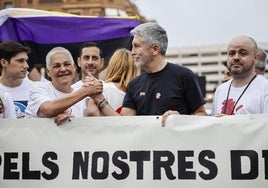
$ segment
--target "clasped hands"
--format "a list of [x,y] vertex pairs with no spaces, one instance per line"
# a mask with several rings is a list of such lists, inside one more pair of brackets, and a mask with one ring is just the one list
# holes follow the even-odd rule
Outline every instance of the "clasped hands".
[[93,76],[91,75],[87,75],[89,76],[86,76],[83,82],[83,86],[82,87],[90,88],[89,90],[88,88],[89,96],[98,95],[96,94],[101,94],[103,91],[103,81],[97,79]]

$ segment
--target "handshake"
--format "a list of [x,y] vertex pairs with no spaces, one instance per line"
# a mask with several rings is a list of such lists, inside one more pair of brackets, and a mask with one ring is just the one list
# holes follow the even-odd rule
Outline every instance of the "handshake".
[[99,80],[92,76],[87,76],[84,80],[83,87],[82,85],[81,90],[85,91],[86,96],[92,97],[92,96],[100,94],[103,92],[103,81]]

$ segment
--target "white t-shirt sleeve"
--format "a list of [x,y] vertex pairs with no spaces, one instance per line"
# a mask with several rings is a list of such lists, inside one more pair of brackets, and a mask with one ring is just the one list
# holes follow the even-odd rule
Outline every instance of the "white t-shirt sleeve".
[[10,95],[6,92],[1,91],[0,96],[4,107],[4,111],[1,117],[4,118],[14,119],[18,118],[16,116],[15,107],[12,99]]
[[43,103],[46,101],[50,101],[51,99],[51,97],[49,93],[49,82],[35,82],[34,87],[30,90],[30,94],[27,108],[26,109],[26,118],[35,117],[37,117],[37,114],[38,110],[42,103]]

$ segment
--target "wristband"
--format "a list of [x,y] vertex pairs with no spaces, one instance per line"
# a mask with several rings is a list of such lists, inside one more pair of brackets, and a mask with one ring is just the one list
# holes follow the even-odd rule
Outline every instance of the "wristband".
[[98,105],[99,110],[102,111],[108,104],[108,100],[107,102],[104,98]]

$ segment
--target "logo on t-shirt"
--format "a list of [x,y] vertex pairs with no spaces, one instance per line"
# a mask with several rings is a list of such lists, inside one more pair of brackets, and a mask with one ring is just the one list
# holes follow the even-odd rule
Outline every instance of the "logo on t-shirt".
[[25,116],[25,111],[28,101],[14,101],[15,109],[17,118],[24,118]]
[[122,109],[122,106],[118,108],[117,107],[116,112],[120,114]]
[[161,93],[157,92],[156,95],[156,99],[158,99],[158,101],[161,97]]
[[141,96],[145,96],[145,92],[142,92],[141,90],[140,95]]
[[223,114],[230,115],[234,115],[235,113],[233,112],[236,112],[243,107],[243,105],[235,106],[235,101],[233,99],[229,99],[226,101],[225,99],[222,103],[223,107],[222,105],[221,112]]

